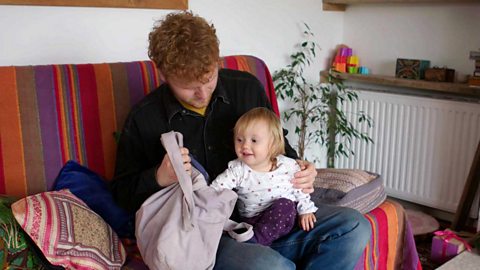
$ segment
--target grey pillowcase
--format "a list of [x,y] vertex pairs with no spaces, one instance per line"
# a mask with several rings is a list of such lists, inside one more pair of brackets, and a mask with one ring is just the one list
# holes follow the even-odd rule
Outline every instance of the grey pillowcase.
[[323,204],[333,205],[353,208],[364,214],[374,209],[386,200],[386,194],[384,189],[382,177],[377,174],[362,170],[346,169],[319,169],[314,185],[316,190],[311,194],[311,198],[319,208]]

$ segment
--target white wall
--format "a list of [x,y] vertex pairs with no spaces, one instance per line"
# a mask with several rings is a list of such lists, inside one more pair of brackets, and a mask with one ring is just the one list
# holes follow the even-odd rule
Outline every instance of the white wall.
[[[172,10],[137,9],[18,6],[0,6],[0,65],[25,65],[125,61],[147,59],[147,36],[155,20],[161,18]],[[300,40],[303,21],[309,24],[318,37],[317,43],[324,49],[320,52],[319,61],[311,75],[317,78],[318,70],[325,68],[327,56],[335,46],[342,39],[343,13],[322,12],[321,0],[265,0],[261,1],[249,0],[238,1],[234,0],[215,1],[211,0],[189,0],[189,7],[193,12],[202,16],[215,25],[221,44],[221,55],[240,54],[251,54],[261,57],[268,65],[272,72],[286,65],[289,55]]]
[[[447,65],[463,74],[471,73],[474,62],[468,59],[468,51],[480,48],[480,29],[478,20],[480,5],[476,4],[414,4],[408,5],[392,4],[352,5],[344,12],[322,12],[322,0],[221,0],[189,0],[190,9],[215,24],[221,44],[221,55],[250,54],[258,56],[266,62],[272,72],[288,64],[288,57],[301,38],[302,22],[309,23],[321,48],[317,63],[307,73],[311,80],[318,80],[318,71],[325,68],[337,44],[344,43],[353,47],[360,57],[361,64],[371,68],[374,73],[394,75],[396,57],[430,59],[433,65]],[[0,6],[0,65],[25,65],[130,61],[147,59],[147,36],[155,20],[166,14],[171,10],[102,8],[11,6]]]
[[[172,10],[105,8],[51,7],[25,6],[0,6],[0,65],[26,65],[131,61],[147,59],[148,35],[155,21]],[[207,0],[189,0],[189,9],[204,17],[215,25],[220,42],[221,55],[250,54],[262,58],[267,64],[272,72],[285,66],[288,62],[288,58],[302,38],[303,22],[309,24],[316,36],[316,42],[322,49],[319,53],[315,64],[307,72],[307,77],[314,81],[319,79],[319,71],[326,68],[328,60],[336,45],[341,42],[343,30],[343,12],[323,12],[320,0],[225,0],[221,1]],[[290,141],[295,142],[290,133]],[[280,107],[286,107],[281,102]]]
[[474,61],[469,59],[469,52],[473,50],[480,50],[480,4],[391,4],[357,5],[350,6],[345,13],[343,41],[348,45],[352,47],[360,57],[361,64],[369,67],[374,74],[395,75],[395,64],[397,58],[409,58],[431,60],[431,66],[448,67],[456,70],[460,79],[465,79],[466,74],[472,74],[474,67]]

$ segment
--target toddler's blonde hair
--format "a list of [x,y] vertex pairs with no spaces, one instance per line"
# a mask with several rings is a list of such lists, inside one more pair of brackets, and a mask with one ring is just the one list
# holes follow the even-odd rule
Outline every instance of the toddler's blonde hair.
[[274,112],[264,107],[258,107],[250,110],[241,116],[237,121],[234,128],[234,136],[236,136],[240,130],[244,130],[249,127],[253,123],[259,121],[264,121],[268,126],[271,135],[273,139],[270,151],[270,158],[272,161],[276,157],[281,154],[285,154],[285,144],[284,140],[283,131],[280,120]]

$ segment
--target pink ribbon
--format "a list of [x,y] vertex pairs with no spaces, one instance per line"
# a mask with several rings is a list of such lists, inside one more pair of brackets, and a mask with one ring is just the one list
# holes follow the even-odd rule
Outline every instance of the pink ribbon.
[[446,253],[446,249],[447,245],[452,238],[459,240],[460,242],[464,244],[465,248],[469,251],[471,251],[471,247],[468,243],[467,241],[456,235],[453,231],[449,230],[446,230],[442,231],[438,231],[434,232],[435,235],[440,237],[445,244],[443,245],[442,250],[442,257],[445,257]]

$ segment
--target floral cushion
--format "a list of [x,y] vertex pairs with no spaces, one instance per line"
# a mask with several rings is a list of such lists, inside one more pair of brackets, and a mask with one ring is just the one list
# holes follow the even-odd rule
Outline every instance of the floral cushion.
[[26,235],[18,224],[13,215],[10,206],[16,200],[12,197],[6,196],[0,196],[0,264],[3,269],[46,269],[43,264],[42,260],[36,254],[34,248],[34,244],[28,241],[28,236]]
[[12,213],[20,225],[36,244],[51,264],[63,266],[67,269],[120,269],[126,258],[125,250],[118,237],[108,224],[98,215],[89,209],[87,205],[68,190],[61,190],[41,193],[24,198],[12,204]]

